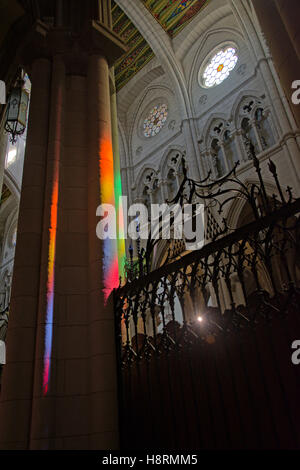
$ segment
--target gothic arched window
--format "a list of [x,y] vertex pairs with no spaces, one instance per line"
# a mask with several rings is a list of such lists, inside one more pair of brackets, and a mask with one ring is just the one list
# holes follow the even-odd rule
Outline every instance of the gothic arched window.
[[159,173],[152,169],[148,169],[148,170],[144,172],[141,182],[139,186],[139,190],[138,194],[149,211],[151,207],[151,204],[161,203],[162,198],[161,195],[161,184],[160,180]]
[[245,152],[250,160],[252,158],[250,149],[252,144],[254,147],[256,155],[257,155],[273,145],[275,142],[269,111],[266,111],[261,100],[253,96],[243,98],[239,106],[241,119],[241,131]]
[[165,195],[169,201],[170,200],[174,199],[179,190],[181,183],[183,179],[183,170],[182,161],[184,154],[180,151],[176,150],[172,150],[169,154],[167,159],[167,163],[164,171],[166,188],[165,191]]
[[235,140],[235,130],[232,121],[227,121],[222,118],[213,119],[209,127],[205,141],[205,151],[210,157],[210,165],[213,176],[217,179],[230,172],[234,166],[236,162],[240,160],[237,144]]

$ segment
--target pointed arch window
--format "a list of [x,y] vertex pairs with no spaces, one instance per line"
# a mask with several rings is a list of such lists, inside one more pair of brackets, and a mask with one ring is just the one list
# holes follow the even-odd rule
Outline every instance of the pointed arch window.
[[256,154],[260,153],[272,146],[275,142],[274,136],[268,115],[264,111],[263,107],[258,107],[255,111],[253,110],[252,118],[250,121],[250,117],[246,117],[243,119],[241,124],[242,134],[245,151],[247,154],[248,158],[251,158],[250,147],[251,142],[254,146]]

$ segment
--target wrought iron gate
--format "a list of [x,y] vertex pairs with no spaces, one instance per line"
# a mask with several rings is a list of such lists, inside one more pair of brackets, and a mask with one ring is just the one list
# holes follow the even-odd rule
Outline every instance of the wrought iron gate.
[[211,201],[221,211],[226,203],[238,194],[252,210],[252,221],[232,231],[224,219],[222,228],[216,230],[202,249],[181,256],[169,254],[163,266],[151,272],[150,259],[154,244],[150,236],[147,251],[139,254],[138,268],[129,270],[127,282],[114,292],[120,381],[120,416],[122,447],[129,449],[161,449],[300,448],[300,367],[292,363],[292,342],[300,338],[299,243],[299,225],[300,199],[294,200],[290,187],[285,194],[279,184],[275,165],[270,161],[269,168],[277,188],[277,195],[267,195],[258,160],[253,153],[253,161],[260,184],[247,187],[237,177],[237,166],[224,179],[211,183],[206,180],[197,184],[186,175],[175,201],[192,200],[196,197],[205,201],[207,212],[212,210]]

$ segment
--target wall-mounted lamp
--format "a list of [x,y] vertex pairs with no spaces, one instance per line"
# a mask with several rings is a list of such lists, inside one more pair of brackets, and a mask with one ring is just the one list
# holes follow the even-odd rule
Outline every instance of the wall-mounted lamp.
[[10,139],[11,143],[15,144],[17,140],[17,137],[23,134],[26,128],[27,120],[27,114],[29,102],[29,94],[24,88],[25,81],[23,75],[22,71],[9,95],[7,105],[5,123],[5,129],[10,135]]

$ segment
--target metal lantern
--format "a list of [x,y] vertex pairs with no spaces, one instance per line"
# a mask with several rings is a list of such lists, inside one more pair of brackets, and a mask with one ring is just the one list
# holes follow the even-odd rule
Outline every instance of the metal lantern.
[[24,88],[24,79],[18,79],[16,86],[12,90],[8,98],[7,108],[6,113],[5,130],[10,134],[10,141],[14,144],[16,143],[17,137],[23,134],[26,128],[27,118],[27,113],[29,101],[29,94]]

